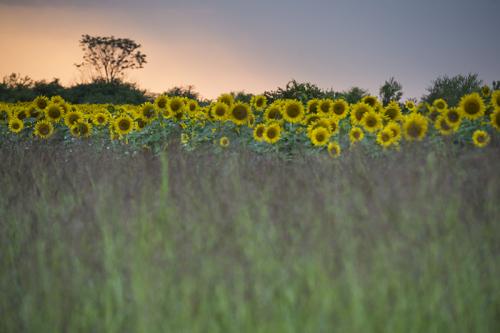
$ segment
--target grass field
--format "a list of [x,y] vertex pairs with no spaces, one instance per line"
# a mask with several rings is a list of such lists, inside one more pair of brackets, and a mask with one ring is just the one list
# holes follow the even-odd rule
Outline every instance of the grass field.
[[36,142],[25,145],[0,145],[0,332],[383,332],[500,332],[500,149],[497,143],[480,150],[467,147],[427,147],[425,141],[377,158],[369,155],[360,146],[333,160],[325,156],[296,156],[291,162],[234,148],[214,154],[211,150],[185,151],[173,142],[159,157],[146,152],[127,154],[116,150],[97,152],[85,140],[63,147]]

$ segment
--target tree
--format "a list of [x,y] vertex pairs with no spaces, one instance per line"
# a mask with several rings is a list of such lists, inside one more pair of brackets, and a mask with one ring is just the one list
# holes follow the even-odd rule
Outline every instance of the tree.
[[341,93],[340,97],[344,98],[348,103],[356,103],[360,101],[363,97],[368,95],[368,91],[359,87],[353,87],[346,91],[345,91]]
[[388,80],[386,80],[384,84],[380,87],[379,94],[384,106],[388,104],[392,101],[399,101],[403,95],[402,86],[398,81],[396,81],[394,77],[392,77]]
[[146,61],[146,55],[137,50],[142,46],[131,39],[126,38],[104,37],[98,36],[82,35],[80,44],[84,53],[82,64],[75,64],[75,66],[81,70],[88,69],[91,77],[93,81],[103,81],[109,83],[119,81],[123,78],[125,71],[129,69],[133,69],[142,68]]
[[459,75],[451,77],[446,76],[442,76],[433,81],[431,86],[426,89],[428,93],[422,97],[423,101],[431,104],[436,98],[444,98],[450,106],[455,106],[459,103],[461,96],[474,92],[479,91],[482,85],[482,80],[478,79],[478,74],[472,74],[470,73],[466,75]]

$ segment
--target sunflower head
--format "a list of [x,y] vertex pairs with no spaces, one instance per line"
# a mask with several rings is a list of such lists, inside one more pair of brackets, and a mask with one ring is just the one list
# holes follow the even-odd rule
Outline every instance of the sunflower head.
[[351,117],[351,121],[353,125],[361,125],[361,122],[365,113],[370,112],[374,112],[374,109],[369,105],[363,102],[359,102],[352,107]]
[[317,128],[322,127],[327,130],[330,131],[331,123],[330,125],[330,120],[326,118],[319,118],[308,126],[307,131],[308,135],[310,136],[312,135],[312,131],[316,129]]
[[383,147],[386,148],[390,146],[395,142],[392,130],[391,129],[386,127],[377,133],[377,143]]
[[469,119],[473,120],[478,118],[484,115],[485,111],[485,105],[483,100],[478,93],[474,93],[463,96],[460,101],[459,106],[462,112],[463,116]]
[[229,138],[225,136],[224,136],[220,138],[219,143],[222,148],[227,148],[229,146],[230,142]]
[[43,112],[34,105],[31,105],[28,109],[28,111],[27,112],[29,117],[37,119],[40,119],[43,114]]
[[283,118],[287,121],[291,123],[297,123],[301,122],[304,116],[304,108],[301,102],[296,100],[289,100],[285,105],[283,113]]
[[229,115],[230,116],[230,120],[237,125],[243,125],[247,124],[251,113],[251,109],[249,105],[245,103],[241,102],[237,102],[231,107]]
[[35,98],[33,102],[34,106],[36,106],[38,109],[43,110],[47,107],[49,103],[49,99],[45,96],[39,96]]
[[369,105],[373,108],[375,108],[379,103],[377,97],[369,95],[370,96],[366,96],[361,99],[361,102],[363,102]]
[[98,126],[104,126],[108,123],[109,119],[109,113],[108,113],[105,111],[101,111],[96,113],[95,113],[92,118],[94,124]]
[[417,111],[417,108],[415,102],[411,100],[407,100],[405,103],[405,107],[410,111],[413,112]]
[[21,132],[24,127],[24,124],[22,120],[12,117],[14,118],[10,119],[8,127],[11,132],[16,134],[20,132]]
[[486,131],[482,130],[476,130],[473,134],[472,139],[475,146],[481,148],[487,146],[490,141],[490,137],[488,133]]
[[321,126],[312,130],[310,134],[310,139],[313,145],[318,146],[323,146],[327,144],[330,138],[331,134],[329,130]]
[[174,97],[170,99],[169,98],[167,105],[169,106],[168,107],[173,114],[181,114],[184,112],[185,106],[185,100],[181,97]]
[[500,90],[496,90],[491,93],[491,106],[495,109],[500,108]]
[[443,135],[449,135],[453,133],[454,131],[454,127],[448,123],[445,116],[444,115],[440,115],[436,120],[434,123],[435,128]]
[[251,97],[251,104],[253,108],[257,111],[261,111],[266,107],[267,103],[267,98],[263,95],[256,95]]
[[45,109],[45,115],[47,119],[53,122],[58,122],[63,116],[63,110],[60,105],[54,103],[50,103]]
[[461,109],[455,108],[451,108],[444,111],[443,115],[447,122],[449,124],[455,127],[459,127],[461,123],[462,118],[462,114]]
[[71,127],[83,119],[83,114],[79,111],[70,111],[64,115],[64,121],[67,127],[69,128]]
[[428,127],[428,120],[423,116],[417,113],[413,113],[407,116],[406,116],[404,121],[403,128],[403,132],[405,137],[408,141],[421,140],[425,137]]
[[229,109],[228,105],[222,102],[217,102],[212,105],[211,109],[211,113],[212,117],[216,120],[223,121],[227,119],[229,113]]
[[277,142],[280,139],[281,135],[281,128],[279,124],[275,123],[271,123],[271,124],[267,126],[264,132],[264,141],[269,142],[267,143],[273,144]]
[[265,121],[273,121],[282,119],[282,106],[278,103],[273,103],[273,104],[269,106],[266,110],[264,114],[264,117]]
[[190,114],[192,114],[197,113],[195,112],[199,110],[199,105],[197,101],[192,99],[189,99],[187,102],[187,109]]
[[373,110],[372,110],[365,113],[364,114],[361,121],[362,126],[364,127],[367,132],[375,132],[382,128],[383,124],[381,115],[377,113]]
[[327,150],[330,157],[334,158],[339,157],[341,152],[341,148],[339,144],[336,142],[332,142],[328,144]]
[[391,121],[384,127],[391,130],[394,141],[394,142],[398,142],[401,138],[401,126],[397,122]]
[[448,108],[448,104],[447,103],[444,99],[440,98],[435,100],[434,101],[432,105],[438,112],[442,112]]
[[157,107],[161,109],[163,109],[167,108],[168,101],[168,97],[165,95],[161,95],[157,97],[154,102]]
[[332,107],[333,113],[333,115],[339,119],[343,119],[344,118],[348,115],[349,111],[349,105],[346,101],[342,99],[338,99],[338,100],[333,101]]
[[228,93],[220,95],[217,99],[217,101],[225,104],[229,107],[231,107],[234,103],[234,96],[231,94],[226,94]]
[[123,114],[122,114],[115,119],[113,125],[114,125],[114,129],[118,135],[122,136],[128,134],[134,129],[134,124],[133,120],[129,115]]
[[349,138],[351,143],[354,144],[358,142],[363,140],[364,136],[364,134],[363,130],[359,127],[352,127],[349,133]]
[[52,97],[51,97],[50,101],[53,103],[58,104],[64,104],[65,102],[65,101],[61,96],[57,95]]
[[481,92],[484,97],[489,97],[491,93],[491,90],[489,86],[485,85],[481,88]]
[[0,123],[8,122],[9,119],[11,114],[9,109],[6,107],[2,107],[0,104]]
[[34,129],[34,134],[39,137],[43,139],[47,139],[54,134],[54,127],[52,123],[50,121],[46,120],[41,120],[36,123]]
[[253,131],[253,136],[255,141],[262,142],[264,139],[264,133],[266,129],[266,126],[263,124],[259,124],[257,125],[256,125]]
[[393,121],[399,121],[402,117],[400,105],[396,102],[395,101],[391,101],[382,111],[385,117]]
[[307,114],[311,114],[316,113],[318,112],[318,108],[320,100],[316,98],[312,99],[310,99],[307,103],[306,109],[307,113]]
[[333,111],[333,101],[329,99],[321,99],[319,102],[317,110],[319,111],[317,112],[323,115],[326,116],[330,115]]

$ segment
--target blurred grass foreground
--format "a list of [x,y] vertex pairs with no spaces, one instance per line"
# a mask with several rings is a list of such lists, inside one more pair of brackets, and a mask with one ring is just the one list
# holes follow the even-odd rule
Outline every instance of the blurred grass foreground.
[[499,146],[482,149],[427,149],[419,144],[380,158],[353,149],[337,160],[319,156],[296,158],[291,161],[234,150],[213,154],[209,152],[187,152],[173,145],[159,157],[146,152],[127,155],[116,151],[98,152],[84,143],[64,148],[36,143],[29,146],[0,147],[0,332],[393,332],[500,332],[500,179]]

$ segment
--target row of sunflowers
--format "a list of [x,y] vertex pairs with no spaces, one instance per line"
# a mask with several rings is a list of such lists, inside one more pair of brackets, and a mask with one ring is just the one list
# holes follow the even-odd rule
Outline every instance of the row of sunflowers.
[[185,147],[193,149],[204,143],[214,144],[220,149],[225,149],[234,144],[242,144],[253,147],[256,151],[288,150],[298,147],[305,148],[309,151],[325,151],[333,157],[340,156],[341,150],[360,144],[369,144],[383,150],[398,149],[406,142],[420,141],[427,137],[436,140],[446,140],[483,147],[488,145],[493,135],[497,135],[500,130],[500,90],[491,91],[487,86],[480,91],[463,96],[457,106],[449,106],[445,99],[435,99],[432,104],[409,100],[404,103],[393,101],[384,106],[375,96],[367,96],[352,105],[341,99],[311,99],[306,103],[296,100],[277,100],[269,102],[264,95],[253,96],[250,102],[237,101],[232,94],[223,94],[207,105],[201,105],[195,100],[182,97],[158,96],[156,100],[139,106],[127,105],[71,105],[58,96],[50,98],[40,96],[30,103],[0,104],[0,136],[14,136],[20,140],[70,140],[94,138],[117,144],[138,144],[145,147],[167,141],[173,135],[180,135],[180,140]]

